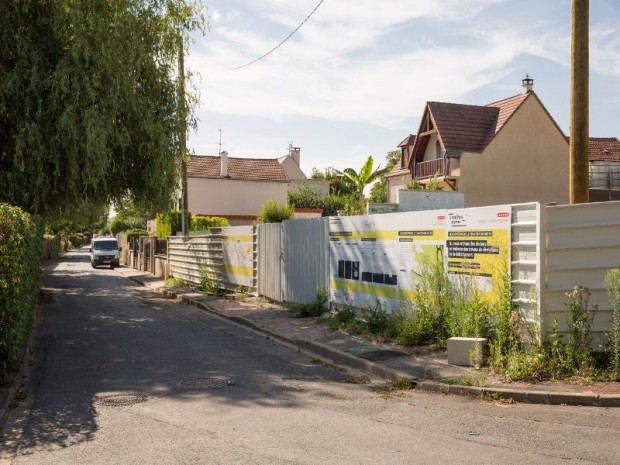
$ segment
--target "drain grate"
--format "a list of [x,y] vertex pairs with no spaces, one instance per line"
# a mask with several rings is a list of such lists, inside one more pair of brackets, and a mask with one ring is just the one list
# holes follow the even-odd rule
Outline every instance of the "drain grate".
[[116,395],[112,395],[102,396],[94,398],[93,402],[95,405],[109,407],[118,407],[129,406],[140,403],[148,401],[148,396],[140,394],[118,394]]
[[229,380],[220,378],[204,377],[198,378],[191,378],[180,381],[178,385],[186,389],[215,389],[225,387],[231,384]]

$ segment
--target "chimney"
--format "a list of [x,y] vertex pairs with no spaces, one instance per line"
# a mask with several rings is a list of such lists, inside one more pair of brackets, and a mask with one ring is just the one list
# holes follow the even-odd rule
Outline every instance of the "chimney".
[[220,151],[221,165],[221,177],[229,177],[228,172],[228,154],[226,151],[222,151],[221,153]]
[[289,144],[289,154],[298,166],[300,166],[300,147],[295,147],[294,148],[292,144]]
[[522,81],[523,93],[528,93],[532,91],[533,89],[534,79],[530,78],[529,74],[526,74],[524,79]]

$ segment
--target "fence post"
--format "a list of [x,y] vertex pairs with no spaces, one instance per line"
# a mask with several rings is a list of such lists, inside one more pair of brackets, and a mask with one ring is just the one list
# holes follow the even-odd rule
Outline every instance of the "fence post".
[[545,342],[547,335],[548,323],[547,318],[546,295],[546,265],[547,243],[547,207],[545,204],[537,203],[537,244],[536,248],[537,258],[537,287],[536,291],[538,304],[539,332],[539,343]]

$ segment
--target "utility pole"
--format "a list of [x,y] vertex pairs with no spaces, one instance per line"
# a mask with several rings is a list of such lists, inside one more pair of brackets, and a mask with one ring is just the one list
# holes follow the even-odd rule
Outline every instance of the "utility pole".
[[185,82],[184,59],[184,44],[182,36],[179,36],[179,43],[178,66],[179,81],[178,86],[179,116],[180,122],[179,135],[181,163],[181,187],[182,191],[181,198],[181,207],[182,235],[186,236],[187,231],[186,218],[186,213],[188,209],[187,174],[187,150],[186,146],[187,130],[187,113],[185,97]]
[[589,157],[588,153],[589,145],[589,0],[571,0],[571,81],[570,106],[569,193],[570,204],[583,203],[589,202]]

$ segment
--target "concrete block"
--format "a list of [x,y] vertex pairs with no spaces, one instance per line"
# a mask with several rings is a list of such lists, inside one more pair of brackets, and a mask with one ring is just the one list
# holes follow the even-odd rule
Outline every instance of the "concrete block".
[[448,363],[453,365],[466,366],[470,366],[474,365],[481,366],[484,359],[484,352],[487,342],[487,338],[478,338],[452,337],[447,340],[447,345]]

